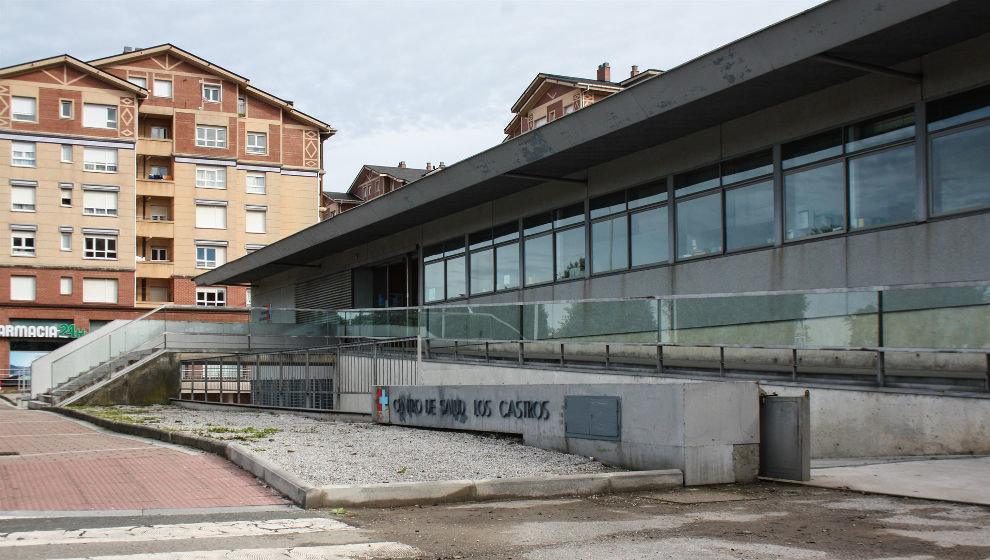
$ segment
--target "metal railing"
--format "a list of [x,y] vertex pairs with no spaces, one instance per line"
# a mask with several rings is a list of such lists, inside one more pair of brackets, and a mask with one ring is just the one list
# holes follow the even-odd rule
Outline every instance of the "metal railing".
[[182,400],[327,411],[368,413],[370,409],[370,395],[376,385],[412,385],[418,383],[418,365],[419,343],[417,338],[366,341],[294,350],[204,357],[182,361],[179,393]]

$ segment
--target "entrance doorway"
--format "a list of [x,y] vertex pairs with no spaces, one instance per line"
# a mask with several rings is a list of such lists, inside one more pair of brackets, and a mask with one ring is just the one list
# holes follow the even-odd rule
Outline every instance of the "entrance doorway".
[[405,255],[401,259],[353,270],[353,303],[356,308],[384,308],[418,306],[417,260],[410,255]]

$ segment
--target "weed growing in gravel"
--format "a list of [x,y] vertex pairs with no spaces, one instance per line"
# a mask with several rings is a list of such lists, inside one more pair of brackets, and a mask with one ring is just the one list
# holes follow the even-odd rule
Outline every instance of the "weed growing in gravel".
[[251,426],[240,428],[235,428],[223,426],[214,426],[205,429],[197,430],[198,435],[221,440],[240,440],[261,439],[282,431],[281,429],[275,428],[265,428],[260,430]]
[[126,411],[117,407],[73,406],[69,408],[80,410],[89,414],[111,420],[116,421],[140,425],[154,423],[160,423],[163,418],[152,416],[136,416],[127,412],[139,412],[137,411]]

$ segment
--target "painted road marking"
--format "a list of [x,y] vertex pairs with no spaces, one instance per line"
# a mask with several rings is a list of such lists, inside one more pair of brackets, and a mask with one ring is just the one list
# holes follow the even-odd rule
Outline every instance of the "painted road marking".
[[37,546],[64,544],[79,544],[173,540],[197,538],[224,537],[274,536],[290,534],[353,530],[351,526],[336,520],[321,518],[300,518],[251,521],[213,522],[165,525],[95,528],[72,530],[59,530],[0,533],[0,547]]
[[336,545],[312,547],[270,548],[153,553],[148,554],[102,556],[68,559],[64,560],[242,560],[246,558],[253,558],[297,560],[353,560],[367,558],[410,558],[422,556],[422,552],[417,549],[400,543],[390,542]]

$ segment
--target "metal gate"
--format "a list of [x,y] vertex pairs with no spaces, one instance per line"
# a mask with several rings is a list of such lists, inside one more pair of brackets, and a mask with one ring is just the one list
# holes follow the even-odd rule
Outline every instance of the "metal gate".
[[785,397],[774,395],[762,395],[760,401],[760,476],[770,478],[789,480],[810,480],[810,398],[807,390],[803,396],[795,397]]

